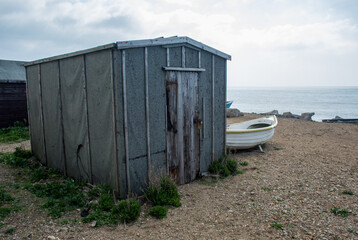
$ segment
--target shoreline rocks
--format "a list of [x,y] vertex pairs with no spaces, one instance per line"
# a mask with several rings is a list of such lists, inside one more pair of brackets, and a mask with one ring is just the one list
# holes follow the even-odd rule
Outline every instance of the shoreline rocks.
[[316,114],[313,112],[309,112],[301,113],[301,115],[294,114],[290,112],[285,112],[281,114],[279,114],[278,110],[272,110],[272,111],[265,113],[259,113],[262,115],[275,115],[279,117],[288,118],[300,119],[302,120],[309,121],[313,121],[312,118],[313,114],[314,115]]
[[226,116],[227,118],[231,118],[235,117],[244,116],[244,114],[237,109],[235,108],[227,108],[226,111]]
[[[290,112],[284,112],[281,114],[279,114],[278,110],[272,110],[272,111],[264,113],[258,113],[261,115],[273,115],[284,118],[291,118],[303,120],[308,121],[313,121],[312,118],[313,114],[314,115],[316,114],[313,112],[309,112],[301,113],[300,115],[294,114]],[[226,117],[229,118],[244,116],[244,113],[243,113],[239,110],[235,108],[227,108],[226,111]]]

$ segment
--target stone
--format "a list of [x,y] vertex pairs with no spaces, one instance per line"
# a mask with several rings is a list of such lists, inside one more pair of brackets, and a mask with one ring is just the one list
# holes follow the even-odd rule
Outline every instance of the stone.
[[294,118],[298,119],[299,117],[299,115],[293,114],[290,112],[284,112],[282,115],[282,117],[289,118]]
[[262,113],[262,115],[277,115],[275,116],[279,115],[278,110],[273,110],[271,111],[266,113]]
[[300,117],[299,118],[299,119],[308,121],[312,121],[312,116],[316,114],[313,112],[305,112],[307,113],[302,113]]
[[96,228],[97,222],[96,221],[93,221],[90,226],[94,228],[95,226]]
[[230,109],[226,109],[226,117],[230,118],[235,117],[243,116],[244,114],[239,111],[238,109],[234,108],[228,108]]

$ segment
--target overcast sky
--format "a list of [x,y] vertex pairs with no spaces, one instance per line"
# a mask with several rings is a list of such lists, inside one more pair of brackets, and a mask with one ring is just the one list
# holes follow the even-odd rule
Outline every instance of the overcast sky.
[[255,86],[358,86],[358,0],[197,0],[86,0],[0,0],[0,59],[23,60],[33,60],[84,49],[117,41],[154,38],[162,36],[188,36],[231,55],[233,60],[228,63],[228,87]]

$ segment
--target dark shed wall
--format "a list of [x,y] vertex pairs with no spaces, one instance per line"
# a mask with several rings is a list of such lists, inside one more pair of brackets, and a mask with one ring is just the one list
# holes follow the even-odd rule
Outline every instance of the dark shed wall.
[[14,122],[18,121],[23,122],[27,122],[28,119],[27,114],[26,86],[26,74],[24,66],[23,67],[24,62],[17,61],[3,60],[0,59],[0,128],[4,128],[14,126]]
[[27,120],[27,112],[26,89],[26,84],[23,80],[22,82],[18,81],[0,81],[0,128],[4,128],[8,127],[13,126],[14,122],[19,121],[23,122]]

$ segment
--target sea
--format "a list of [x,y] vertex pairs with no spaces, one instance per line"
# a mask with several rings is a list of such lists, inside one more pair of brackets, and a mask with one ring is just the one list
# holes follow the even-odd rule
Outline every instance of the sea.
[[358,118],[358,86],[352,87],[239,87],[228,87],[227,92],[227,100],[234,101],[230,108],[236,108],[245,113],[265,113],[274,110],[278,110],[279,114],[286,112],[290,112],[299,115],[305,112],[314,112],[315,114],[311,119],[319,122],[323,119],[331,119],[337,116],[344,118]]

